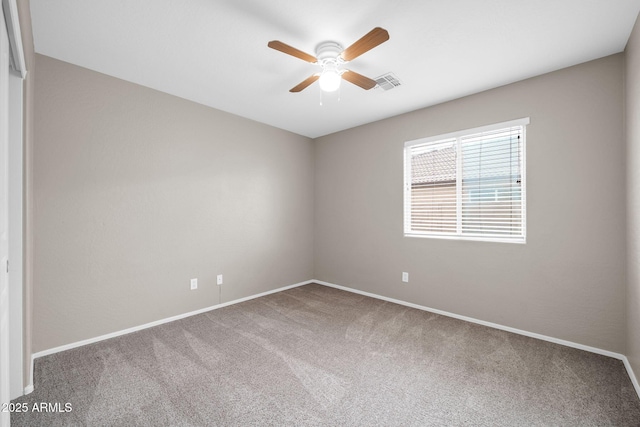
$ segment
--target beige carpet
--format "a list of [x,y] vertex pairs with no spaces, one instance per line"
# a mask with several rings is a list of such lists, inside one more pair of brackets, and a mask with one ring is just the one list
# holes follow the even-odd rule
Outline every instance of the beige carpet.
[[260,425],[287,426],[431,426],[462,425],[485,426],[636,426],[640,424],[640,403],[621,361],[401,306],[323,286],[312,284],[36,360],[35,392],[13,402],[31,406],[41,402],[71,404],[72,412],[31,412],[11,415],[11,426],[237,426]]

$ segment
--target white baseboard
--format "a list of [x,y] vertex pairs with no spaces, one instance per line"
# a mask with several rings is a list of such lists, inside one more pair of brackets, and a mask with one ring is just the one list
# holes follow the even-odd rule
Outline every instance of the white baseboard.
[[[294,288],[313,283],[346,291],[437,314],[501,330],[586,351],[614,358],[622,361],[632,382],[636,392],[640,399],[640,385],[626,356],[622,354],[548,336],[456,314],[400,300],[379,295],[319,280],[310,280],[302,282],[246,297],[194,311],[174,316],[123,330],[38,352],[32,355],[31,372],[33,373],[34,359],[44,356],[79,347],[163,324],[253,299]],[[29,395],[33,390],[33,376],[31,376],[31,383],[24,388],[24,393]]]
[[625,357],[624,355],[622,360],[624,364],[628,374],[639,397],[640,397],[640,385],[636,376],[626,356]]
[[[35,359],[41,357],[68,350],[112,338],[171,322],[217,309],[236,304],[264,296],[283,291],[308,284],[313,283],[313,279],[307,281],[298,283],[242,298],[220,304],[189,312],[137,326],[88,339],[37,352],[32,355],[32,366]],[[33,385],[30,385],[32,392],[33,390]]]
[[565,340],[560,339],[536,333],[526,331],[461,315],[412,303],[367,292],[331,283],[318,280],[312,282],[322,285],[374,298],[417,309],[485,326],[521,335],[546,341],[602,355],[614,358],[622,361],[633,384],[636,392],[640,399],[640,386],[631,366],[626,356],[622,354]]

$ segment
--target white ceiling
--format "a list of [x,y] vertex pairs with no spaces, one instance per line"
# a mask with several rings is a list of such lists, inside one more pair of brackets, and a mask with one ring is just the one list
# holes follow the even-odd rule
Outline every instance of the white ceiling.
[[[615,53],[623,51],[640,8],[640,0],[330,0],[315,1],[286,0],[31,0],[35,49],[39,53],[303,135],[316,137],[446,101]],[[342,84],[339,101],[334,97],[327,98],[321,107],[318,83],[297,94],[287,91],[317,70],[317,66],[268,48],[266,42],[277,39],[313,55],[319,42],[333,40],[346,47],[376,26],[384,27],[390,33],[390,40],[349,63],[347,67],[372,78],[391,71],[402,81],[401,87],[386,92],[378,88],[365,91],[346,82]]]

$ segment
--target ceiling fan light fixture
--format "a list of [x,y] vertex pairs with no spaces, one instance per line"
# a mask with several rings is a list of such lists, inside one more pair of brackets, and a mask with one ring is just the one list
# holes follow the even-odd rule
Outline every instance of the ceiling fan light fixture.
[[316,53],[315,57],[277,40],[273,40],[268,43],[268,47],[311,63],[320,65],[322,69],[321,73],[313,74],[290,90],[294,94],[302,91],[317,80],[322,91],[327,92],[335,92],[339,87],[343,78],[349,82],[366,90],[371,89],[377,85],[376,81],[350,70],[339,68],[344,64],[356,58],[383,43],[389,39],[388,32],[382,28],[376,27],[345,49],[338,43],[331,41],[323,42],[316,47]]
[[322,91],[327,92],[333,92],[337,90],[340,86],[342,78],[338,71],[334,68],[335,69],[325,69],[322,73],[319,79],[319,84]]

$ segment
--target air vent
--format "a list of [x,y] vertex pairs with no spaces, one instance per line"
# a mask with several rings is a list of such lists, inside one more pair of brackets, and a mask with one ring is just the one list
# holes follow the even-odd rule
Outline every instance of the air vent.
[[393,73],[389,72],[375,79],[375,80],[378,85],[378,87],[386,91],[393,89],[401,85],[401,83],[397,77]]

